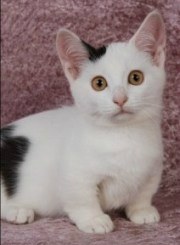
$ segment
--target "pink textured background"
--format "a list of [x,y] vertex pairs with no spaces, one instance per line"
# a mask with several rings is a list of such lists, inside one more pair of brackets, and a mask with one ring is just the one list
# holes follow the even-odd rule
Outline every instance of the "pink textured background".
[[97,245],[124,245],[139,244],[146,245],[150,244],[175,245],[180,244],[180,155],[179,147],[180,143],[180,70],[179,56],[180,52],[178,37],[180,30],[178,23],[180,10],[180,0],[108,0],[84,0],[2,0],[2,67],[1,71],[2,89],[2,125],[22,117],[37,112],[72,103],[67,82],[62,71],[55,49],[55,38],[57,30],[61,27],[66,27],[77,33],[85,40],[96,46],[119,40],[127,40],[136,30],[146,15],[155,8],[159,9],[164,17],[167,28],[167,60],[166,64],[167,76],[167,84],[164,96],[163,132],[165,147],[165,154],[164,161],[165,169],[160,190],[154,200],[162,216],[162,220],[159,224],[140,226],[135,225],[124,218],[122,212],[111,213],[116,226],[115,231],[107,235],[89,235],[81,232],[69,222],[68,218],[49,218],[37,219],[33,224],[17,226],[2,222],[2,244],[19,245],[26,244],[30,245],[41,244],[84,245],[88,244]]

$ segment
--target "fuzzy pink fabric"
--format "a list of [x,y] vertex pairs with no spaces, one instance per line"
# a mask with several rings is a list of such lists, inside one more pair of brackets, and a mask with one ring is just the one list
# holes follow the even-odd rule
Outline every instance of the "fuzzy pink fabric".
[[178,24],[180,5],[179,0],[98,0],[94,1],[86,0],[2,0],[2,68],[1,72],[2,82],[2,125],[24,116],[63,105],[72,103],[68,85],[58,59],[55,48],[55,38],[57,30],[61,27],[66,27],[75,32],[88,42],[96,46],[119,40],[126,40],[133,34],[147,14],[154,8],[158,8],[164,17],[167,29],[167,84],[164,97],[163,132],[165,148],[164,164],[165,168],[161,187],[154,200],[161,214],[162,220],[159,224],[138,226],[126,220],[122,213],[116,212],[111,214],[116,227],[114,232],[104,235],[98,235],[86,234],[78,230],[75,226],[71,224],[68,218],[49,218],[37,219],[33,224],[16,226],[2,221],[2,244],[7,245],[33,245],[37,244],[42,245],[60,244],[65,245],[84,245],[88,244],[95,245],[133,245],[137,244],[146,245],[180,245],[180,153],[179,149],[180,143],[180,110],[179,57],[180,50],[178,40],[179,28]]

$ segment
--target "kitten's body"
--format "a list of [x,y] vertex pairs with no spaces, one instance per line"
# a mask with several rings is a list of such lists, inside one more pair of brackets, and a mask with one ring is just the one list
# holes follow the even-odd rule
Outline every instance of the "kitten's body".
[[[151,204],[152,195],[157,191],[160,180],[162,169],[162,158],[163,154],[160,125],[162,93],[165,79],[164,70],[151,65],[150,57],[127,44],[111,44],[101,59],[85,64],[80,74],[76,77],[76,81],[72,82],[72,77],[77,75],[77,69],[64,65],[65,72],[71,83],[71,90],[76,102],[74,106],[58,109],[37,114],[20,120],[14,123],[9,137],[14,138],[22,136],[30,142],[27,152],[24,157],[23,161],[18,169],[17,184],[13,194],[8,196],[6,192],[6,186],[2,183],[2,218],[17,223],[29,222],[33,220],[33,212],[46,216],[47,215],[67,214],[80,229],[89,232],[103,233],[113,230],[113,225],[110,219],[103,211],[125,207],[128,218],[137,223],[147,223],[159,220],[158,212]],[[127,87],[126,82],[128,74],[131,69],[141,69],[148,78],[151,85],[143,85],[140,92],[136,89]],[[93,76],[103,74],[107,81],[111,81],[110,89],[103,92],[88,92],[89,85],[83,81],[89,81]],[[124,107],[125,112],[119,112],[119,107],[112,102],[111,94],[115,91],[126,92],[129,98]],[[143,95],[146,100],[143,106],[142,100]],[[5,147],[6,139],[4,138],[2,147]],[[128,59],[131,53],[134,60]],[[121,87],[118,87],[121,79]]]

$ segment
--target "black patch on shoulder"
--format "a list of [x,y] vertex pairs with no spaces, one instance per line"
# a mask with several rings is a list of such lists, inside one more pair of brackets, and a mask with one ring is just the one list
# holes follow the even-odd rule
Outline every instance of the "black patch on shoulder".
[[26,153],[27,153],[29,146],[29,141],[26,137],[20,136],[13,136],[12,133],[14,129],[14,126],[8,126],[1,129],[1,174],[4,185],[8,196],[13,196],[11,195],[15,194],[18,181],[18,170],[19,166],[23,161]]
[[106,48],[107,47],[103,46],[97,49],[93,47],[87,43],[83,41],[82,42],[87,50],[88,50],[89,54],[89,60],[94,61],[95,61],[103,56],[106,52]]
[[10,137],[13,131],[14,127],[15,126],[12,125],[5,127],[1,129],[1,143]]

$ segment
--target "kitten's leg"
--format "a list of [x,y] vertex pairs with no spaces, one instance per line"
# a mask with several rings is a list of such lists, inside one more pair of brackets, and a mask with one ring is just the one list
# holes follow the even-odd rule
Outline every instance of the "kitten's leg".
[[113,223],[108,215],[103,212],[100,206],[99,199],[98,201],[97,194],[97,189],[89,186],[78,186],[77,183],[73,186],[77,186],[72,190],[71,188],[70,195],[70,199],[68,200],[66,199],[65,207],[65,211],[73,222],[76,224],[79,229],[85,232],[90,233],[107,233],[113,230]]
[[34,221],[34,211],[31,209],[23,207],[20,205],[15,205],[15,203],[13,204],[12,200],[10,201],[6,195],[3,184],[1,182],[1,219],[3,219],[9,222],[16,224],[21,224],[30,223]]
[[126,214],[129,219],[133,222],[138,224],[151,223],[157,222],[160,220],[160,216],[157,209],[151,204],[153,195],[155,194],[158,188],[161,177],[161,174],[162,170],[160,170],[157,174],[150,178],[148,183],[143,187],[141,191],[137,196],[133,202],[132,202],[126,206]]

